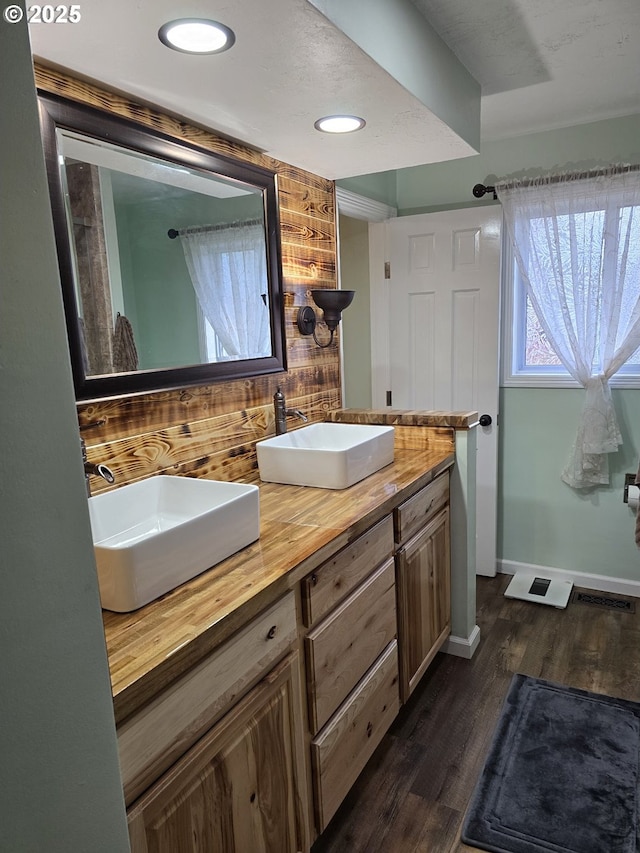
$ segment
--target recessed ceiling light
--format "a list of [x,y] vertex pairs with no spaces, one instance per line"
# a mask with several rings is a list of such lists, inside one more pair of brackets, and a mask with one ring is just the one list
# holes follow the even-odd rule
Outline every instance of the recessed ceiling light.
[[231,29],[217,22],[205,19],[189,18],[184,18],[169,22],[163,25],[158,32],[158,36],[162,43],[171,48],[182,52],[198,54],[209,54],[221,52],[231,47],[235,41],[235,35]]
[[362,118],[350,115],[335,115],[323,117],[317,120],[313,125],[317,130],[329,133],[347,133],[362,129],[366,123]]

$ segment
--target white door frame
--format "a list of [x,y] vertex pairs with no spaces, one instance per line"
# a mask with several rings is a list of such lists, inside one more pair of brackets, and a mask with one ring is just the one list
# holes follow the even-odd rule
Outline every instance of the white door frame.
[[[381,408],[386,406],[386,389],[390,388],[388,382],[389,372],[389,337],[388,318],[381,316],[377,306],[383,291],[379,289],[373,290],[374,275],[378,264],[384,285],[384,246],[376,247],[381,250],[380,261],[372,259],[372,251],[376,239],[384,240],[387,233],[383,223],[397,216],[397,209],[347,190],[336,186],[336,208],[339,214],[369,222],[370,285],[372,289],[370,296],[371,350],[372,366],[372,408]],[[341,375],[344,376],[343,352],[341,348]],[[339,229],[337,229],[338,265],[340,256],[339,247]],[[386,348],[381,350],[378,343],[382,340]],[[338,281],[340,281],[340,272],[338,268]]]
[[391,388],[390,351],[390,327],[389,320],[390,290],[385,275],[385,263],[388,256],[388,233],[384,222],[369,222],[370,311],[371,333],[371,385],[372,408],[383,408],[387,406],[387,393]]

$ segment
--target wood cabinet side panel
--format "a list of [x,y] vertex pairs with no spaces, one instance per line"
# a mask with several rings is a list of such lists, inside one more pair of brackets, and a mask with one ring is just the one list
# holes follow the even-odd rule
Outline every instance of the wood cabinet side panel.
[[448,506],[444,512],[442,522],[434,533],[435,584],[434,601],[436,612],[435,622],[437,630],[450,633],[451,621],[451,535],[450,524],[450,511]]

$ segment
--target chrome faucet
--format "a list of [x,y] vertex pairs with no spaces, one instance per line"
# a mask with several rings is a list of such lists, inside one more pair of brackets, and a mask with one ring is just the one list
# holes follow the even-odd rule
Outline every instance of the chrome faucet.
[[[115,476],[109,467],[102,463],[96,464],[89,462],[87,458],[86,441],[80,436],[80,440],[84,470],[86,491],[88,498],[91,494],[90,475],[101,476],[108,484],[115,484]],[[81,431],[90,428],[100,426],[106,422],[103,420],[80,427]]]
[[275,427],[277,436],[286,433],[287,429],[287,424],[286,419],[290,416],[296,416],[304,422],[308,422],[308,418],[298,409],[287,408],[285,398],[279,386],[274,396]]

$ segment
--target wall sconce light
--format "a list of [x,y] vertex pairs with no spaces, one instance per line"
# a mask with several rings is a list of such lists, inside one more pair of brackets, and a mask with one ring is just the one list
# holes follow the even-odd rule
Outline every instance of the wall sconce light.
[[315,342],[319,347],[326,348],[332,343],[335,331],[341,319],[341,312],[351,304],[355,291],[322,289],[310,291],[314,301],[324,313],[324,320],[331,334],[328,342],[323,344],[318,341],[315,331],[317,322],[316,314],[313,308],[309,306],[304,306],[299,309],[297,317],[297,325],[301,334],[305,336],[312,335]]

